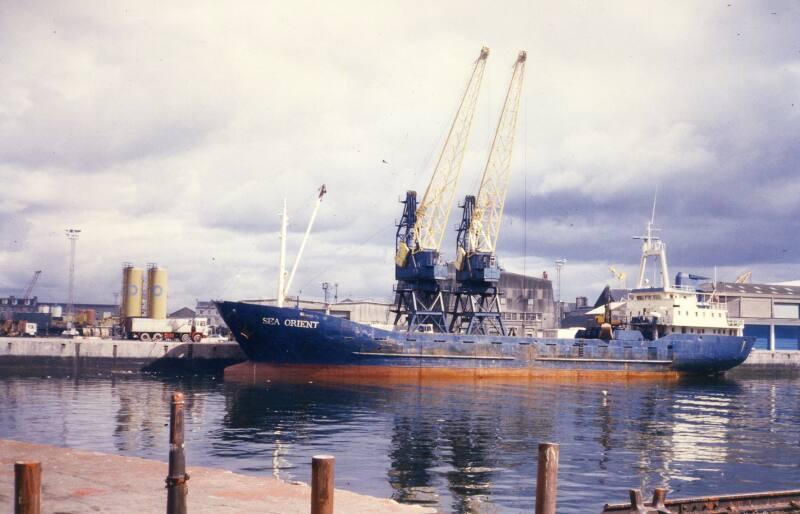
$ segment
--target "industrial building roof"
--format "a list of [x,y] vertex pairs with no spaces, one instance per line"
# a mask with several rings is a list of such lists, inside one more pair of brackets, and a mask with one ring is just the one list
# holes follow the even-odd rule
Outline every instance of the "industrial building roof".
[[[717,294],[742,296],[740,295],[756,295],[787,296],[800,298],[800,286],[796,286],[776,284],[733,283],[729,282],[716,282],[716,289]],[[714,291],[714,286],[711,282],[700,285],[701,290],[709,292]]]
[[508,288],[523,289],[540,289],[544,288],[548,289],[552,288],[551,281],[548,279],[502,270],[500,276],[499,287],[502,289]]
[[192,318],[196,316],[196,312],[188,307],[184,307],[168,315],[168,318]]

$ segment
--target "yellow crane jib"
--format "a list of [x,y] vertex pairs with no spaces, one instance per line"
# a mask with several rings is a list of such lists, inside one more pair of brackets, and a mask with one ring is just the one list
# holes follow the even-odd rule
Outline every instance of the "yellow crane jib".
[[483,46],[479,56],[474,63],[472,71],[457,111],[436,164],[430,181],[420,203],[414,214],[414,224],[408,227],[408,236],[398,243],[396,261],[399,266],[404,266],[408,253],[416,253],[423,250],[439,251],[453,203],[456,188],[460,174],[486,64],[489,54],[489,49]]
[[505,202],[507,195],[511,170],[511,164],[527,55],[526,51],[520,51],[516,60],[501,113],[482,177],[479,191],[475,201],[467,232],[466,247],[459,253],[463,262],[463,257],[475,253],[495,253],[497,245]]

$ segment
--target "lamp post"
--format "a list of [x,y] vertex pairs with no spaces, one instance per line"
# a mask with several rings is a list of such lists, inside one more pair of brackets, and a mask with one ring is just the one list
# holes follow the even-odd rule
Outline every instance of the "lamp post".
[[70,229],[65,230],[66,236],[70,243],[70,258],[69,265],[68,288],[68,297],[67,312],[68,328],[72,328],[74,318],[73,314],[74,302],[74,285],[75,263],[76,242],[81,231],[80,229]]
[[560,329],[561,323],[562,315],[561,292],[561,272],[562,268],[567,264],[567,260],[562,258],[555,261],[557,279],[556,292],[557,298],[556,303],[557,307],[556,312],[557,316],[558,326]]

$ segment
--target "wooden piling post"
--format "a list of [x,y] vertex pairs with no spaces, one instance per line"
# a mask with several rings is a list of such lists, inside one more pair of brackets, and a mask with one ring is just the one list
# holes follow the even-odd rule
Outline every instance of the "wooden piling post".
[[653,507],[658,508],[665,508],[665,503],[667,491],[666,487],[658,487],[654,489],[653,500]]
[[559,453],[559,445],[555,443],[540,443],[538,449],[537,480],[536,495],[535,514],[556,514],[557,484]]
[[187,504],[186,500],[188,491],[186,481],[190,478],[186,471],[184,436],[184,395],[180,391],[172,394],[170,424],[169,470],[166,481],[168,493],[167,500],[167,514],[187,514]]
[[312,456],[312,478],[311,501],[311,514],[333,514],[334,496],[335,457],[327,455]]
[[14,514],[41,514],[41,466],[40,462],[26,462],[20,461],[15,463],[15,487]]

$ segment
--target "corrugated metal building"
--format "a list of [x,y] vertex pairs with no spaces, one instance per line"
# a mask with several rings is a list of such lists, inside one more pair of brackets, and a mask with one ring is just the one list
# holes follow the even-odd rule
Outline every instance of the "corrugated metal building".
[[[727,304],[729,317],[742,319],[745,323],[744,335],[756,337],[756,347],[761,349],[780,350],[800,350],[800,287],[795,285],[773,284],[745,284],[725,282],[716,282],[716,293],[721,301]],[[714,291],[714,284],[702,284],[701,289],[707,292]]]

